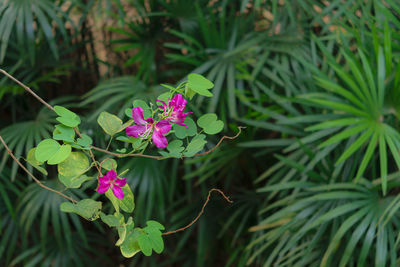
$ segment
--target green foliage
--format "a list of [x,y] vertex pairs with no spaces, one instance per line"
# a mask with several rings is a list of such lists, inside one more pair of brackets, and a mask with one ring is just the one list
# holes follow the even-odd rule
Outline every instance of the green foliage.
[[48,165],[53,165],[58,164],[62,162],[68,158],[71,152],[71,146],[69,145],[61,145],[56,141],[52,139],[45,139],[39,143],[35,151],[35,157],[38,161],[43,162],[47,161]]
[[75,213],[81,216],[87,220],[91,221],[95,220],[99,218],[101,209],[102,207],[102,203],[91,199],[84,199],[75,204],[73,203],[67,202],[63,202],[60,206],[60,210],[64,212],[71,213]]
[[201,75],[193,73],[188,75],[188,81],[186,93],[184,94],[190,98],[192,98],[194,94],[193,91],[203,96],[210,97],[214,95],[208,90],[214,87],[214,84],[210,81],[205,78]]
[[107,112],[101,112],[97,120],[98,123],[102,128],[108,135],[113,136],[119,132],[121,132],[124,128],[122,120],[120,119],[116,116]]
[[116,211],[119,212],[119,209],[129,213],[132,213],[135,207],[134,201],[134,197],[129,185],[125,185],[122,189],[124,193],[124,197],[123,199],[119,199],[114,196],[111,191],[111,189],[109,189],[106,193],[107,198],[109,198],[113,205]]
[[78,115],[61,106],[54,106],[55,111],[59,117],[56,118],[57,121],[68,127],[73,127],[71,128],[77,127],[80,123],[81,121]]
[[[0,48],[0,62],[3,62],[10,39],[13,33],[16,35],[18,44],[23,49],[27,49],[32,63],[34,59],[34,45],[38,36],[45,38],[49,45],[51,53],[58,59],[59,53],[56,44],[56,40],[52,32],[52,28],[51,24],[54,23],[66,39],[67,35],[65,27],[65,22],[68,17],[67,13],[57,6],[55,2],[47,0],[24,0],[8,1],[2,0],[2,7],[0,10],[0,15],[2,18],[0,21],[0,38],[2,41]],[[37,24],[37,28],[33,26]]]
[[[104,204],[99,215],[108,234],[99,236],[100,223],[91,228],[80,222],[76,214],[59,212],[60,196],[52,196],[37,186],[30,186],[18,179],[11,183],[17,173],[16,163],[9,171],[6,152],[3,157],[0,178],[0,265],[87,266],[117,265],[146,266],[172,265],[279,266],[398,266],[399,160],[400,141],[399,128],[400,109],[399,22],[400,7],[396,1],[253,1],[207,1],[173,0],[130,1],[122,5],[120,1],[75,1],[69,10],[56,6],[62,2],[31,1],[8,1],[0,10],[1,53],[5,68],[35,89],[43,86],[44,99],[50,99],[62,92],[81,94],[84,86],[75,72],[83,74],[86,81],[99,68],[87,59],[94,58],[107,69],[97,86],[83,97],[79,106],[67,106],[86,110],[88,120],[79,124],[76,117],[60,114],[59,126],[51,113],[42,111],[35,117],[37,106],[30,106],[32,101],[8,96],[2,99],[3,114],[1,134],[18,158],[26,154],[27,166],[53,178],[53,169],[45,170],[44,163],[36,158],[36,147],[41,140],[53,137],[58,146],[71,146],[74,151],[57,167],[76,164],[77,170],[67,175],[43,183],[57,189],[76,188],[67,192],[77,199],[85,199],[96,185],[85,171],[93,166],[87,151],[92,143],[106,146],[102,131],[93,121],[106,111],[116,127],[110,130],[116,141],[108,149],[121,153],[150,149],[149,143],[137,138],[123,136],[124,124],[117,117],[132,120],[132,107],[141,106],[147,119],[157,111],[156,105],[147,104],[156,99],[166,102],[178,92],[195,101],[190,105],[191,118],[199,118],[204,111],[210,113],[195,122],[187,116],[185,123],[189,128],[175,125],[168,146],[160,154],[168,159],[196,155],[206,148],[211,150],[219,138],[205,135],[217,134],[222,130],[234,132],[239,124],[247,126],[238,140],[225,142],[211,154],[192,159],[157,161],[136,159],[105,160],[103,170],[120,169],[119,177],[127,176],[132,199],[127,205],[136,212],[129,215],[111,192],[112,204]],[[111,46],[117,53],[104,57],[91,52],[83,54],[73,47],[92,47],[91,29],[82,26],[82,41],[69,42],[62,29],[70,11],[76,8],[83,14],[78,24],[87,25],[84,17],[97,7],[94,21],[102,21],[101,7],[107,14],[107,27],[113,23],[111,32],[104,31],[106,47]],[[217,187],[233,196],[232,209],[212,198],[199,222],[180,234],[161,239],[161,228],[151,227],[150,218],[167,222],[167,229],[179,229],[197,216],[209,188]],[[110,251],[110,241],[114,238],[126,260],[108,253],[109,258],[92,258],[100,251]],[[55,90],[47,83],[56,81],[59,74],[70,69],[72,83],[64,82]],[[58,65],[71,50],[84,60],[84,64]],[[3,78],[0,93],[22,91]],[[132,257],[140,251],[148,255],[162,250],[165,241],[164,255],[148,258]],[[187,80],[175,85],[166,84],[190,73]],[[78,126],[80,131],[87,133],[79,137],[72,128]],[[25,10],[22,21],[17,10],[22,6]],[[54,47],[62,60],[54,62]],[[45,35],[46,22],[51,28],[50,36]],[[75,160],[70,160],[75,153],[81,155]],[[164,88],[152,85],[162,82]],[[115,77],[122,74],[137,75]]]
[[186,117],[185,121],[184,122],[187,126],[187,127],[175,124],[173,127],[174,132],[176,137],[180,139],[185,139],[183,138],[190,137],[196,135],[197,131],[197,127],[195,123],[190,117]]
[[213,113],[208,113],[210,114],[205,114],[200,117],[197,121],[197,123],[202,129],[203,127],[204,132],[210,135],[213,135],[218,133],[222,131],[224,126],[224,124],[221,120],[217,120],[217,115]]

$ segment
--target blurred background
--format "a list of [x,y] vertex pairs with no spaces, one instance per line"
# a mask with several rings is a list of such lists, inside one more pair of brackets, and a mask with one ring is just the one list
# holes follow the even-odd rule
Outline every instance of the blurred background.
[[[115,245],[117,234],[101,223],[89,223],[75,215],[59,212],[60,196],[37,187],[0,146],[0,266],[321,266],[398,266],[399,213],[397,157],[389,153],[400,149],[400,143],[394,140],[387,157],[388,193],[381,192],[379,157],[372,154],[364,164],[367,142],[354,147],[355,154],[343,160],[339,167],[335,163],[361,133],[355,132],[321,149],[321,143],[344,125],[331,125],[313,133],[307,127],[329,120],[349,111],[342,106],[327,108],[327,101],[312,106],[305,96],[323,96],[341,103],[357,103],[348,100],[348,93],[364,81],[371,87],[381,80],[374,81],[378,64],[385,64],[384,80],[387,99],[393,102],[383,120],[398,132],[400,108],[399,72],[400,6],[398,1],[348,0],[344,1],[290,0],[0,0],[0,66],[26,84],[47,101],[67,107],[81,115],[83,122],[81,129],[92,137],[96,146],[106,148],[107,142],[95,120],[102,110],[113,113],[126,120],[124,111],[136,99],[154,100],[163,90],[160,84],[176,84],[191,72],[200,73],[215,83],[213,99],[195,98],[189,108],[197,115],[203,112],[215,112],[225,123],[225,130],[208,143],[210,149],[224,135],[235,135],[238,126],[247,126],[238,139],[224,142],[213,154],[193,159],[159,161],[135,158],[120,160],[121,169],[130,169],[126,177],[134,192],[136,205],[134,220],[139,226],[149,219],[160,221],[170,231],[186,225],[197,216],[210,188],[219,188],[232,198],[234,204],[228,204],[217,194],[213,195],[201,219],[186,231],[165,237],[165,252],[147,258],[140,253],[131,259],[124,259]],[[24,158],[32,147],[51,135],[56,116],[8,78],[0,75],[0,134],[18,157]],[[47,177],[33,170],[48,186],[63,190],[51,167]],[[92,195],[95,181],[71,193],[78,198]],[[361,186],[352,183],[360,165],[364,170]]]

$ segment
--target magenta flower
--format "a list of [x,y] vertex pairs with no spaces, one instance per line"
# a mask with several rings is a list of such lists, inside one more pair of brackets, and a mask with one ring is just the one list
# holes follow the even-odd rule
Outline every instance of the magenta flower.
[[117,178],[117,173],[113,170],[111,168],[111,170],[107,172],[106,176],[100,177],[99,176],[99,181],[98,188],[95,190],[99,193],[102,194],[108,191],[109,188],[111,187],[113,193],[117,198],[122,199],[124,198],[124,193],[122,189],[120,188],[126,185],[126,177],[125,177],[121,179]]
[[171,124],[166,120],[162,120],[156,123],[154,122],[153,118],[149,118],[145,120],[143,116],[143,109],[140,107],[134,107],[133,110],[133,120],[137,124],[126,128],[126,132],[128,136],[137,137],[147,138],[152,133],[152,139],[154,144],[159,148],[165,148],[168,144],[167,138],[165,136],[171,129]]
[[164,101],[158,100],[156,100],[163,104],[164,105],[158,107],[164,109],[164,115],[167,121],[183,126],[188,127],[184,122],[186,115],[190,114],[193,112],[189,112],[185,113],[183,112],[187,103],[187,99],[186,101],[181,94],[176,94],[172,99],[172,100],[168,99],[168,106]]

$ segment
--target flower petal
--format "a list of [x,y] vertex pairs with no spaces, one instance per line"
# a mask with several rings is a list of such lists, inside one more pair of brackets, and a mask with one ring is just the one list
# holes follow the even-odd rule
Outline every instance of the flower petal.
[[109,190],[110,184],[104,185],[105,184],[100,184],[99,182],[99,185],[97,189],[95,190],[99,193],[102,194],[106,192],[107,192],[108,188]]
[[121,187],[125,186],[126,184],[126,177],[125,177],[121,179],[119,179],[117,178],[114,182],[115,185]]
[[155,130],[153,133],[152,138],[153,141],[155,145],[159,148],[163,148],[167,147],[168,143],[167,138],[160,133],[160,132]]
[[134,137],[138,137],[142,135],[143,135],[146,130],[146,126],[138,125],[132,125],[134,126],[127,127],[125,130],[127,135],[130,136]]
[[171,100],[171,104],[172,106],[174,111],[178,111],[182,112],[184,110],[187,103],[187,99],[186,101],[181,94],[178,94],[174,96],[175,97]]
[[119,199],[123,199],[124,197],[124,193],[123,191],[119,186],[115,185],[112,188],[113,194]]
[[155,127],[154,132],[158,132],[162,135],[164,135],[168,133],[171,129],[171,124],[166,120],[162,120],[158,122]]
[[147,124],[145,120],[144,121],[143,113],[143,109],[140,107],[135,107],[132,109],[132,113],[133,119],[136,124],[143,125]]
[[111,180],[115,180],[117,178],[117,174],[112,168],[111,170],[107,172],[107,177]]
[[162,109],[163,109],[164,113],[165,111],[166,113],[167,105],[164,101],[160,100],[156,100],[156,102],[158,102],[162,103],[162,106],[157,106]]

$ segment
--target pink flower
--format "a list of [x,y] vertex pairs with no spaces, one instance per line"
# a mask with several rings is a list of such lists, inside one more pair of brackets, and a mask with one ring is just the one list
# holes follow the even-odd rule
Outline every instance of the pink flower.
[[152,133],[152,139],[154,144],[159,148],[165,148],[168,144],[167,138],[164,135],[168,133],[171,129],[171,124],[166,120],[162,120],[156,123],[154,122],[153,118],[149,118],[145,120],[143,116],[143,109],[140,107],[134,107],[133,110],[133,120],[137,124],[126,128],[126,132],[128,136],[147,138]]
[[158,107],[164,109],[164,115],[167,121],[183,126],[188,127],[184,122],[186,115],[190,114],[193,112],[189,112],[185,113],[183,112],[187,103],[187,99],[186,101],[181,94],[177,94],[171,99],[173,100],[168,99],[168,106],[164,101],[158,100],[156,100],[163,104],[164,105]]
[[126,177],[119,179],[117,177],[117,173],[113,170],[111,168],[111,170],[107,172],[106,176],[100,177],[99,176],[99,181],[98,188],[95,190],[99,193],[102,194],[108,191],[109,188],[111,187],[113,193],[117,198],[122,199],[124,198],[124,193],[122,189],[120,188],[126,185]]

